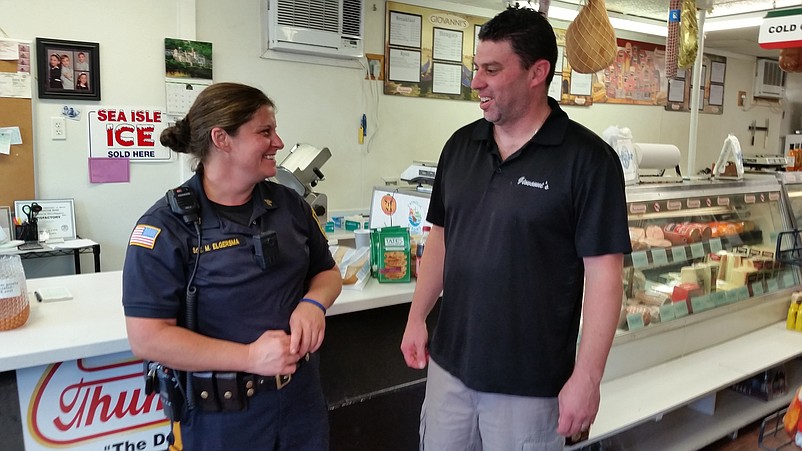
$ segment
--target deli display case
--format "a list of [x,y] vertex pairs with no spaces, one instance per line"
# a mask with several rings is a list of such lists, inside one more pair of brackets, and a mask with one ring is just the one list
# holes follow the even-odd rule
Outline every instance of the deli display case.
[[796,266],[775,262],[776,241],[780,233],[793,227],[787,212],[781,185],[773,176],[754,176],[742,181],[717,181],[687,182],[675,185],[639,186],[627,188],[627,204],[632,254],[625,259],[624,294],[618,331],[619,335],[700,314],[732,304],[747,302],[798,285],[800,281]]
[[774,174],[747,174],[742,181],[712,180],[646,184],[627,187],[627,213],[633,252],[625,257],[622,279],[624,288],[617,332],[608,357],[601,388],[601,404],[588,440],[569,450],[600,443],[602,449],[677,450],[700,448],[787,405],[791,392],[770,401],[757,400],[729,388],[777,366],[784,368],[789,388],[802,384],[802,333],[786,329],[785,321],[792,293],[800,289],[799,266],[775,260],[776,239],[794,226],[788,199],[782,184]]

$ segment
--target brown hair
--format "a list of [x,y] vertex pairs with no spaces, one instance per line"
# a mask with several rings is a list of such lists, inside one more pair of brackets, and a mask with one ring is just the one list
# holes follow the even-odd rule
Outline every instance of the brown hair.
[[203,90],[196,99],[185,117],[163,131],[160,136],[160,143],[176,152],[190,154],[197,159],[196,170],[202,167],[204,161],[212,145],[211,130],[216,127],[223,128],[229,135],[236,135],[240,126],[249,121],[258,110],[265,105],[275,108],[274,102],[259,89],[242,84],[225,82],[212,84]]

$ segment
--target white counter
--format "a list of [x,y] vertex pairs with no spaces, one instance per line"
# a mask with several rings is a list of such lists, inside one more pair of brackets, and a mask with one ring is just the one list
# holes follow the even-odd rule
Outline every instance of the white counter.
[[[735,383],[802,355],[802,332],[787,331],[784,321],[747,334],[732,340],[632,374],[602,383],[600,409],[591,430],[590,441],[595,442],[621,433],[640,423],[647,427],[643,432],[633,431],[627,440],[634,449],[696,449],[740,428],[788,404],[793,393],[802,381],[798,366],[789,369],[789,394],[773,403],[763,403],[743,395],[732,393],[730,397],[738,399],[737,408],[727,409],[726,402],[717,402],[716,414],[712,417],[702,414],[695,415],[708,420],[683,421],[678,424],[661,424],[663,416],[675,411],[680,415],[690,416],[678,409],[725,389]],[[751,410],[751,415],[734,416],[730,419],[735,413],[745,414]],[[654,440],[659,432],[662,440]],[[718,430],[714,431],[714,421]]]
[[[129,350],[121,301],[122,293],[122,271],[31,279],[26,282],[31,301],[31,313],[27,323],[21,328],[0,332],[0,372],[46,364],[114,353]],[[372,278],[362,291],[345,289],[327,314],[334,315],[410,302],[415,283],[401,284],[380,284]],[[45,287],[67,288],[71,293],[74,299],[47,303],[36,303],[32,292]]]
[[[758,418],[771,409],[781,407],[785,399],[766,404],[742,404],[740,395],[732,408],[720,408],[714,416],[687,421],[688,410],[683,407],[771,367],[802,355],[802,333],[785,330],[783,321],[713,346],[603,383],[601,406],[589,440],[594,442],[615,436],[643,448],[642,436],[653,437],[663,433],[663,440],[655,445],[655,449],[667,449],[666,444],[678,439],[670,433],[685,427],[700,429],[681,433],[689,440],[676,449],[691,449],[710,442]],[[31,302],[31,315],[26,325],[18,329],[0,332],[0,372],[82,358],[110,354],[129,350],[121,301],[121,271],[34,279],[27,280],[28,292],[47,287],[67,288],[74,297],[70,300],[46,303]],[[327,314],[337,315],[410,302],[415,284],[380,284],[372,278],[361,292],[345,289]],[[789,371],[790,391],[802,382],[802,372],[796,364],[796,370]],[[724,405],[734,403],[731,399],[719,403]],[[735,415],[722,421],[721,415],[730,415]]]

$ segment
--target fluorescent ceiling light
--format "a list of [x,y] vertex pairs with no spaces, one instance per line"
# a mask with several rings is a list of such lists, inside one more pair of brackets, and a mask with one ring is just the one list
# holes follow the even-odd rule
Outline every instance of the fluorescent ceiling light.
[[[658,21],[652,21],[646,22],[618,17],[613,13],[608,12],[608,16],[614,29],[623,30],[665,37],[667,36],[667,27],[664,25],[658,25]],[[573,21],[579,13],[576,10],[553,5],[549,7],[548,14],[549,18],[569,22]]]
[[726,16],[707,19],[704,24],[704,31],[709,32],[738,29],[757,27],[761,26],[764,17],[767,12],[761,11],[763,12],[746,14],[735,16]]
[[667,26],[641,22],[626,19],[622,19],[611,16],[609,18],[613,28],[623,30],[665,37],[667,36]]

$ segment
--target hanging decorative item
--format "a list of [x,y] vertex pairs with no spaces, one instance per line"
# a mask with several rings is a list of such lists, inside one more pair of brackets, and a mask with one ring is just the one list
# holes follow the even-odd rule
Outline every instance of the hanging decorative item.
[[698,28],[696,0],[683,0],[682,4],[680,24],[680,33],[678,63],[678,67],[687,69],[692,67],[696,58],[698,47]]
[[677,75],[680,27],[680,11],[683,0],[670,0],[667,32],[665,61],[666,75],[669,79],[675,79]]
[[779,62],[779,67],[786,72],[802,72],[802,65],[800,65],[800,60],[802,57],[802,47],[793,47],[789,48],[784,48],[780,49]]
[[30,308],[27,292],[24,270],[19,256],[15,255],[13,256],[0,256],[0,331],[13,329],[20,327],[25,324],[29,316]]
[[548,12],[550,4],[550,0],[539,0],[539,6],[538,10],[543,16],[548,17]]
[[589,74],[597,72],[610,66],[614,61],[617,49],[614,31],[607,14],[604,0],[589,0],[568,28],[565,35],[566,46],[565,50],[568,61],[572,69],[579,73]]

